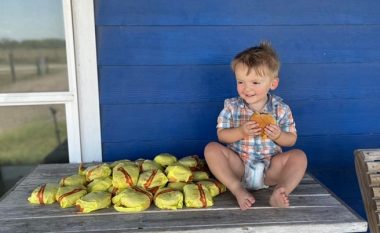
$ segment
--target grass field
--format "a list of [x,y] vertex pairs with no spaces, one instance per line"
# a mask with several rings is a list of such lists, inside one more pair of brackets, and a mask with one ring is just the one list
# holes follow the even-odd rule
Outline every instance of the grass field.
[[[50,123],[43,120],[37,120],[22,125],[21,127],[11,130],[0,135],[0,165],[4,165],[37,164],[43,162],[44,158],[58,146],[58,142],[55,133],[54,123],[50,122]],[[67,138],[66,125],[64,121],[57,122],[60,133],[61,141],[63,141]]]

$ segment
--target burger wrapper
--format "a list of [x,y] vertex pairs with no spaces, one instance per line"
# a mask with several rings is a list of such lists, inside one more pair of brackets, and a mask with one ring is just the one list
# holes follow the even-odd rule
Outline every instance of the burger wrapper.
[[79,210],[79,212],[84,213],[88,213],[97,210],[105,208],[108,208],[111,204],[111,193],[102,191],[98,191],[96,192],[92,192],[82,197],[78,200],[76,202],[76,206]]
[[86,185],[86,177],[83,175],[75,174],[70,176],[62,178],[59,183],[60,186],[69,186],[82,185]]
[[112,196],[114,196],[118,194],[124,190],[125,190],[125,188],[123,189],[117,188],[111,185],[112,186],[108,188],[108,192],[112,194]]
[[101,191],[108,191],[108,190],[112,185],[112,179],[109,177],[105,177],[103,178],[98,178],[94,179],[91,183],[88,184],[87,187],[88,192]]
[[99,164],[101,165],[91,166],[85,169],[84,173],[87,181],[91,181],[97,178],[101,178],[110,176],[112,171],[111,170],[109,166],[110,165],[104,164]]
[[193,171],[192,173],[193,177],[194,178],[191,180],[196,181],[206,180],[210,178],[208,173],[204,171]]
[[123,212],[139,212],[148,209],[153,199],[153,195],[148,191],[137,187],[131,187],[133,188],[128,188],[124,190],[120,193],[111,199],[114,204],[114,207],[116,211]]
[[162,153],[160,154],[155,156],[154,161],[160,165],[160,166],[165,167],[166,167],[173,164],[177,162],[177,158],[175,156],[168,153]]
[[167,167],[165,171],[165,172],[167,175],[168,180],[171,182],[178,182],[182,181],[183,182],[187,182],[192,180],[192,173],[190,169],[189,168],[179,164],[175,164],[177,165],[172,165]]
[[183,191],[183,187],[188,184],[190,183],[182,182],[169,182],[168,184],[167,182],[167,187],[175,190],[183,192],[181,191]]
[[74,206],[77,200],[83,196],[87,194],[86,188],[83,186],[60,186],[58,190],[55,197],[56,199],[59,203],[61,207],[62,208],[66,208]]
[[136,161],[136,164],[138,164],[140,171],[141,172],[143,172],[155,170],[159,170],[163,171],[163,170],[162,166],[155,162],[156,161],[140,159]]
[[200,167],[201,163],[200,159],[199,159],[198,155],[193,155],[191,156],[187,156],[182,158],[178,160],[179,163],[187,167],[191,168],[195,168]]
[[127,159],[123,159],[125,160],[120,160],[112,162],[110,165],[111,169],[112,169],[116,166],[121,163],[124,165],[129,166],[127,165],[132,166],[136,165],[134,162]]
[[184,190],[185,203],[186,207],[197,208],[204,208],[213,206],[213,200],[211,195],[209,191],[206,187],[201,184],[189,184],[185,186],[184,186],[183,190]]
[[137,165],[130,166],[130,165],[119,164],[113,168],[113,172],[112,183],[113,187],[119,188],[120,189],[124,189],[130,187],[132,187],[136,185],[139,177],[139,170],[137,166]]
[[147,190],[160,186],[165,186],[168,181],[168,180],[165,174],[160,170],[150,170],[152,171],[148,171],[141,173],[138,181],[137,186],[141,187]]
[[33,191],[28,199],[29,202],[33,204],[42,204],[40,205],[47,204],[51,204],[55,202],[56,200],[55,196],[57,192],[58,188],[58,186],[57,184],[53,184],[49,183],[47,184],[43,184],[39,186],[35,189]]
[[154,202],[157,207],[161,209],[164,209],[175,210],[183,207],[183,196],[182,192],[169,188],[160,188],[156,193],[154,197]]
[[226,186],[219,182],[219,181],[212,179],[208,179],[210,180],[205,180],[199,181],[196,183],[204,185],[209,191],[212,197],[214,197],[226,191]]

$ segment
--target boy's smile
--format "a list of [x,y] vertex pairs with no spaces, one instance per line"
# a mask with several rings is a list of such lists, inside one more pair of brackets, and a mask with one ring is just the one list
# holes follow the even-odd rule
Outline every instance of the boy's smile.
[[253,68],[248,74],[248,67],[243,64],[237,64],[236,67],[235,72],[237,83],[237,90],[239,95],[249,106],[252,110],[260,112],[265,105],[267,98],[267,94],[269,90],[273,90],[277,87],[279,82],[278,78],[273,78],[269,76],[269,72],[266,71],[261,73],[264,75],[258,75],[256,71]]

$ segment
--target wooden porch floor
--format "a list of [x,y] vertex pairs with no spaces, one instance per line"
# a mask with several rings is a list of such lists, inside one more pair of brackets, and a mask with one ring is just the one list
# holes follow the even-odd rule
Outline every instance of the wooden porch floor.
[[52,164],[48,165],[40,165],[6,194],[0,202],[0,232],[50,232],[54,231],[65,232],[172,232],[184,231],[189,232],[318,232],[361,232],[367,230],[367,222],[345,205],[310,175],[305,175],[301,183],[290,196],[291,208],[283,209],[270,207],[267,202],[272,189],[253,191],[256,201],[255,206],[246,211],[241,211],[231,193],[227,192],[216,197],[213,208],[201,209],[194,209],[186,208],[175,211],[161,210],[152,205],[147,211],[131,214],[117,212],[112,208],[105,209],[88,214],[77,213],[75,208],[61,209],[57,203],[45,206],[36,206],[28,203],[27,198],[35,187],[43,183],[58,182],[60,178],[77,173],[78,164]]

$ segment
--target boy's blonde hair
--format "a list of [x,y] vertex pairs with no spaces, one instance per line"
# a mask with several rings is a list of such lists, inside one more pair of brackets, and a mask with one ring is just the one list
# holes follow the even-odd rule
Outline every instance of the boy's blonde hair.
[[276,53],[274,49],[271,47],[270,42],[266,41],[262,41],[258,46],[252,47],[245,50],[237,54],[234,58],[231,64],[231,69],[235,72],[236,67],[238,64],[242,64],[248,67],[247,75],[251,72],[252,68],[256,73],[257,75],[262,76],[268,75],[274,78],[278,78],[278,75],[280,67],[280,62]]

